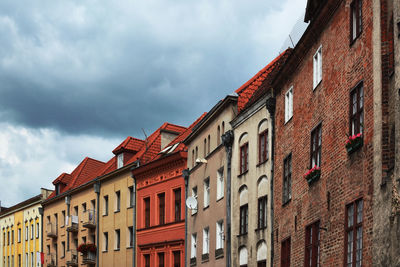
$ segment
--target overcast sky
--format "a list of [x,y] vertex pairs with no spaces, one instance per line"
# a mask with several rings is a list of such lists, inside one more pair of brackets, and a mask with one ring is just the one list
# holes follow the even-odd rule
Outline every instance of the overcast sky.
[[142,127],[148,135],[166,121],[188,127],[202,112],[207,111],[220,99],[237,89],[276,56],[285,47],[284,43],[296,22],[304,13],[307,0],[216,0],[148,0],[144,1],[126,0],[108,1],[86,0],[64,1],[42,0],[1,0],[0,8],[0,199],[5,206],[13,205],[40,192],[40,187],[53,188],[51,182],[63,172],[70,172],[86,155],[106,162],[112,155],[111,151],[128,135],[143,139]]

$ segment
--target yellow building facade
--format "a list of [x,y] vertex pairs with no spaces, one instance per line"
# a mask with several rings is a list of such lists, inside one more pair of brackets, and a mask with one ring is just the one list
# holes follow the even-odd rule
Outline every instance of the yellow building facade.
[[41,261],[40,254],[42,251],[42,217],[41,213],[42,209],[41,202],[50,195],[52,191],[45,189],[41,189],[41,194],[40,194],[13,206],[0,213],[0,228],[1,232],[0,245],[0,267],[41,267]]

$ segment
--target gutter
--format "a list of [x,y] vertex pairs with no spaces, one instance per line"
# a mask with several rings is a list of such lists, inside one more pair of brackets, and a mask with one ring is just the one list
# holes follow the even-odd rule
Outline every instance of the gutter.
[[99,223],[100,215],[99,217],[100,209],[100,193],[101,183],[102,182],[98,181],[92,186],[94,186],[94,190],[96,194],[97,199],[96,212],[96,219],[97,223],[96,228],[96,247],[97,251],[96,256],[96,266],[100,266],[99,261],[99,256],[100,252],[99,247],[99,230],[100,226]]
[[132,267],[136,267],[136,227],[136,201],[137,203],[136,194],[137,182],[133,172],[134,169],[139,167],[140,166],[140,162],[141,161],[137,160],[136,161],[132,163],[136,164],[131,168],[130,169],[131,173],[131,177],[133,180],[133,201],[132,210],[133,214],[132,237]]
[[273,188],[274,182],[274,151],[275,143],[274,145],[275,139],[275,116],[276,98],[273,96],[266,100],[266,108],[270,114],[271,120],[271,170],[270,189],[272,194],[269,195],[273,196],[271,198],[271,253],[271,259],[270,266],[273,266],[274,258],[274,192]]

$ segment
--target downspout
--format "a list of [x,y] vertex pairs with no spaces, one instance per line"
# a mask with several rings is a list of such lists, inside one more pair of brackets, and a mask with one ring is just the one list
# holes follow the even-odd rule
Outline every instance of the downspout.
[[221,136],[223,145],[224,145],[226,150],[227,156],[227,187],[226,214],[226,225],[227,223],[226,230],[226,240],[227,250],[226,254],[227,256],[226,265],[227,267],[231,267],[231,211],[231,165],[232,151],[232,147],[234,136],[234,134],[232,130],[230,130]]
[[97,199],[96,212],[96,251],[97,249],[96,258],[96,266],[100,266],[99,263],[99,256],[100,252],[99,247],[99,223],[100,215],[99,217],[100,209],[100,191],[101,183],[102,182],[98,181],[94,184],[94,190],[96,194]]
[[[40,249],[41,255],[40,253],[41,258],[43,254],[43,220],[44,212],[43,205],[41,208],[40,206],[38,210],[41,217],[41,223],[40,221],[41,229],[41,236]],[[40,260],[41,264],[41,266],[43,266],[42,261],[43,260]],[[22,255],[21,256],[22,258]]]
[[[133,180],[133,190],[132,188],[133,198],[132,209],[133,215],[132,236],[133,234],[132,241],[132,266],[135,267],[136,265],[136,211],[137,213],[136,206],[136,201],[137,203],[136,194],[137,182],[135,177],[132,172],[134,169],[139,167],[140,165],[140,161],[139,159],[135,161],[135,166],[134,166],[130,169],[131,173],[131,177]],[[146,151],[147,149],[147,142],[146,144]],[[146,139],[147,141],[147,136]]]
[[[71,196],[69,195],[65,197],[65,201],[67,205],[67,215],[69,221],[70,215],[70,206]],[[71,250],[70,249],[70,232],[67,232],[67,251]]]
[[274,145],[275,139],[275,116],[276,98],[272,95],[271,97],[266,100],[266,107],[268,111],[271,118],[271,176],[270,181],[271,199],[270,204],[271,202],[271,259],[270,266],[273,266],[274,256],[274,192],[273,188],[274,180],[274,151],[275,143]]
[[[188,209],[186,204],[185,206],[185,254],[184,252],[185,265],[183,266],[187,267],[187,249],[188,251],[187,245],[188,241],[187,234],[188,236],[187,229],[187,221]],[[182,172],[183,177],[185,182],[185,200],[186,200],[188,196],[188,192],[189,174],[189,169],[184,169]]]

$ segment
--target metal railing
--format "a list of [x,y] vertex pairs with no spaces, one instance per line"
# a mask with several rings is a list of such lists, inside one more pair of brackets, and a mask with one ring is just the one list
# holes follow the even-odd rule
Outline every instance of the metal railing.
[[48,224],[47,222],[46,228],[46,232],[48,237],[56,238],[57,236],[57,225],[55,223],[49,222]]
[[78,266],[78,255],[77,250],[69,250],[68,252],[67,250],[66,260],[66,264],[69,266]]
[[87,210],[83,212],[83,219],[82,224],[83,222],[83,227],[90,228],[95,228],[96,226],[96,218],[95,214],[96,214],[94,210]]

